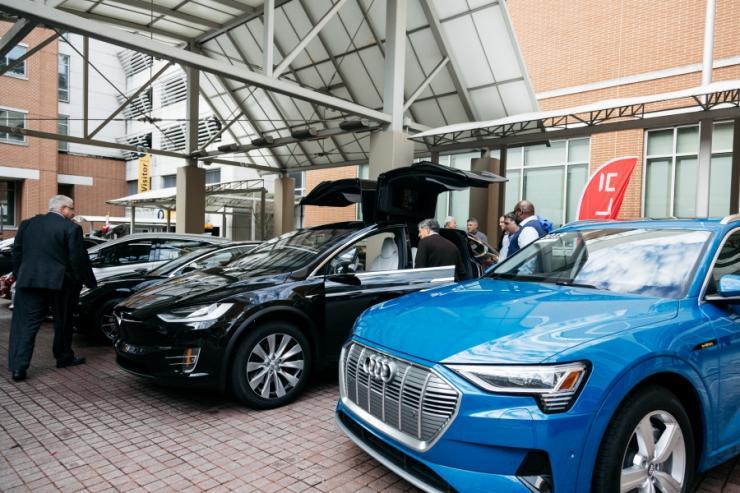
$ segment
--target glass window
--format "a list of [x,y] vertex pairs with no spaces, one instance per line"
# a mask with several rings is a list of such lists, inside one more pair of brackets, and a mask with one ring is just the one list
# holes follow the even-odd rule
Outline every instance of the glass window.
[[552,234],[532,243],[513,255],[493,270],[489,277],[571,285],[602,290],[666,298],[679,298],[685,295],[698,260],[711,233],[706,231],[610,228],[608,229],[578,230]]
[[305,193],[305,179],[304,172],[300,171],[296,172],[291,172],[287,175],[294,180],[294,192],[296,197],[302,197]]
[[221,168],[216,168],[214,169],[210,169],[206,171],[205,180],[205,184],[213,184],[221,182]]
[[588,178],[588,164],[574,165],[568,167],[567,187],[566,196],[567,200],[566,211],[566,222],[570,222],[577,219],[578,209],[580,198],[587,182]]
[[173,239],[171,240],[156,241],[151,251],[150,260],[154,262],[159,261],[172,260],[177,258],[196,249],[201,248],[208,245],[197,241]]
[[589,175],[590,145],[590,137],[566,140],[552,141],[550,147],[540,145],[511,149],[507,152],[507,175],[508,181],[505,186],[505,202],[506,212],[512,211],[517,201],[527,199],[533,202],[538,216],[550,220],[556,227],[576,219],[578,203]]
[[524,196],[529,198],[535,203],[536,213],[538,217],[559,219],[563,217],[563,185],[565,167],[558,167],[555,168],[529,169],[524,171]]
[[671,186],[671,173],[672,163],[670,159],[652,159],[647,161],[646,178],[645,217],[670,217]]
[[383,271],[398,270],[400,261],[400,255],[401,235],[391,231],[386,231],[362,239],[352,244],[333,257],[326,267],[325,274],[340,274],[371,271]]
[[[647,131],[647,144],[644,195],[644,216],[656,218],[675,217],[696,217],[699,139],[699,125]],[[712,137],[712,152],[710,174],[710,194],[709,215],[722,217],[729,213],[730,207],[732,139],[733,127],[732,121],[713,124]]]
[[555,164],[560,164],[566,162],[566,145],[565,141],[554,141],[548,146],[544,144],[524,147],[524,166],[550,165]]
[[2,219],[2,224],[5,226],[16,226],[16,202],[18,182],[12,181],[0,181],[0,216]]
[[[25,46],[17,45],[11,49],[4,57],[0,58],[0,67],[5,67],[11,62],[25,55],[28,49]],[[4,74],[16,77],[25,78],[26,76],[26,62],[24,61],[11,69]]]
[[58,100],[61,102],[69,102],[70,72],[70,59],[69,55],[59,54],[58,59]]
[[163,175],[162,178],[162,188],[167,188],[176,187],[176,174],[171,174],[173,175]]
[[718,123],[714,125],[712,135],[712,153],[721,152],[732,152],[733,148],[733,134],[734,130],[732,122],[726,122],[722,123]]
[[[25,128],[26,113],[11,110],[1,109],[0,107],[0,124],[10,127],[17,128]],[[25,135],[13,133],[0,132],[0,141],[12,143],[25,143],[26,139]]]
[[731,182],[732,168],[732,155],[712,156],[710,174],[709,211],[709,217],[723,217],[729,213],[730,207]]
[[677,128],[677,143],[676,154],[697,154],[699,146],[699,129],[698,126]]
[[130,180],[128,181],[127,182],[127,194],[130,195],[134,195],[138,193],[138,180]]
[[149,262],[152,245],[151,240],[134,240],[104,248],[97,252],[92,260],[95,267],[104,267],[142,263]]
[[696,189],[698,166],[698,159],[695,157],[681,157],[676,159],[675,196],[674,215],[677,217],[690,217],[695,216],[696,206],[696,197],[697,193]]
[[648,133],[647,152],[649,156],[664,155],[673,155],[673,138],[674,130],[672,129],[665,130],[652,131]]
[[[58,133],[61,135],[69,135],[69,117],[66,115],[58,115]],[[60,140],[58,143],[58,151],[68,151],[69,143],[65,141]]]
[[706,294],[715,294],[717,291],[717,284],[721,276],[729,274],[740,274],[740,232],[736,232],[727,238],[721,250],[713,268]]

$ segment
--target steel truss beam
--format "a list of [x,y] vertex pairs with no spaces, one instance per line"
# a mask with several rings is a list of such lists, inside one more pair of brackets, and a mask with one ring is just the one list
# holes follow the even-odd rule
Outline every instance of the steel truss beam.
[[420,94],[429,86],[432,81],[441,70],[446,66],[449,61],[449,57],[444,57],[435,67],[432,71],[410,96],[404,104],[403,109],[404,112],[408,110],[412,104],[416,101]]
[[39,51],[58,38],[58,34],[56,32],[29,50],[22,56],[12,61],[3,67],[0,67],[0,77],[6,73],[22,63],[27,59]]
[[273,72],[274,78],[279,78],[291,64],[295,57],[299,55],[306,47],[317,35],[323,28],[338,12],[346,2],[346,0],[338,0],[301,40],[291,52],[287,54]]
[[62,6],[58,10],[90,20],[113,24],[134,31],[145,32],[181,41],[186,43],[190,41],[187,37],[165,30],[157,28],[153,26],[147,26],[128,21],[121,19],[116,19],[99,15],[95,13],[79,11]]
[[447,38],[435,9],[431,2],[421,1],[420,3],[428,22],[436,42],[443,56],[447,57],[451,60],[447,65],[448,71],[456,90],[460,97],[461,101],[469,120],[474,121],[480,120],[473,104],[469,91],[461,80],[459,74],[462,73],[459,65],[456,59],[452,54]]
[[196,16],[177,10],[171,9],[157,3],[141,0],[107,0],[110,2],[116,3],[146,11],[168,16],[188,22],[193,24],[206,26],[210,28],[214,28],[219,27],[219,24],[203,17]]
[[168,69],[172,66],[172,62],[167,63],[150,78],[147,82],[137,89],[134,93],[127,97],[125,101],[115,110],[96,128],[86,137],[93,138],[98,133],[114,118],[119,114],[135,99],[142,93],[149,88],[154,81]]
[[307,89],[283,80],[277,80],[243,68],[230,66],[226,67],[219,61],[137,35],[125,32],[113,32],[104,24],[26,0],[0,0],[0,9],[11,14],[101,40],[116,45],[128,48],[220,76],[252,85],[291,97],[317,103],[346,113],[353,114],[380,122],[389,123],[391,119],[390,115],[367,108],[355,103]]
[[34,23],[27,19],[18,19],[8,32],[6,32],[0,39],[0,58],[4,58],[10,51],[13,48],[27,36],[32,31],[35,26]]
[[12,134],[60,141],[92,146],[145,153],[185,159],[188,158],[187,154],[144,147],[105,141],[68,135],[64,135],[24,128],[10,127],[4,125],[0,125],[0,132]]
[[[263,15],[263,9],[253,9],[229,21],[217,28],[207,32],[195,38],[194,42],[197,44],[203,44],[244,24]],[[274,8],[280,7],[292,0],[275,0]],[[248,5],[242,5],[243,8],[248,8]]]

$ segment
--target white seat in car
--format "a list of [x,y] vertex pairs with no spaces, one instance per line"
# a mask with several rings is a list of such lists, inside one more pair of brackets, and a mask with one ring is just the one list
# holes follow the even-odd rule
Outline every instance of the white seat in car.
[[397,247],[393,239],[389,237],[384,239],[382,245],[380,254],[373,261],[370,267],[369,271],[375,271],[396,270],[398,267],[398,254]]

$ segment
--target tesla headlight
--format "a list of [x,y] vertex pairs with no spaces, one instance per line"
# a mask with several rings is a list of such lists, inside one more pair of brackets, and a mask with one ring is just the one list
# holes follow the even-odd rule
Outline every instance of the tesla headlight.
[[205,329],[210,327],[233,307],[234,303],[216,303],[209,305],[203,305],[177,309],[167,313],[159,314],[158,318],[165,322],[170,323],[186,324],[196,329]]
[[543,411],[549,413],[565,411],[570,407],[586,378],[589,366],[585,361],[564,364],[550,365],[466,365],[451,364],[446,366],[454,371],[475,385],[488,392],[506,394],[522,394],[534,396]]

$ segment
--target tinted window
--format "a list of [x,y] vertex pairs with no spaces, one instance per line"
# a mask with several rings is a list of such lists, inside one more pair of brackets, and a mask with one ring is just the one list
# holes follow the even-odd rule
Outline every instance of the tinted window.
[[614,229],[572,231],[550,234],[529,245],[504,261],[486,277],[568,284],[578,284],[611,291],[662,297],[678,298],[684,295],[698,260],[710,235],[708,231],[641,229]]
[[355,231],[350,229],[309,229],[293,231],[280,236],[264,243],[252,250],[240,259],[229,265],[229,269],[242,270],[264,269],[288,271],[302,268],[315,260],[317,256]]
[[[149,274],[157,276],[164,276],[200,257],[210,249],[206,248],[201,248],[181,256],[176,259],[169,262],[166,262],[151,270]],[[215,247],[211,247],[212,250]]]
[[723,275],[732,274],[740,274],[740,232],[735,232],[728,237],[721,250],[713,267],[709,284],[707,290],[707,294],[712,294],[716,293],[716,288],[719,280]]
[[159,261],[173,260],[198,248],[206,246],[207,244],[203,242],[188,240],[173,239],[171,240],[161,240],[156,243],[151,253],[150,259],[154,262]]
[[381,271],[398,270],[400,258],[398,253],[401,245],[401,236],[394,232],[387,231],[366,237],[355,242],[333,257],[326,267],[324,274],[339,274],[372,271]]
[[152,248],[151,240],[136,240],[127,242],[100,249],[92,258],[94,267],[104,267],[149,262],[151,248]]

